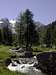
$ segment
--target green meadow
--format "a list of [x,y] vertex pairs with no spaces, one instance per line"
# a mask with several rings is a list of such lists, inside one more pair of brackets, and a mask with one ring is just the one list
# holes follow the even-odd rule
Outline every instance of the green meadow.
[[21,73],[16,72],[12,72],[7,69],[4,64],[4,60],[7,58],[9,58],[12,54],[11,52],[10,54],[9,48],[12,48],[9,46],[0,45],[0,75],[26,75]]

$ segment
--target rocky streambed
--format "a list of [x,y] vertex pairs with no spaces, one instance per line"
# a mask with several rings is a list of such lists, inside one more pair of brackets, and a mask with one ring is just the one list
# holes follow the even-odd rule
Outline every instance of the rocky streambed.
[[15,71],[27,74],[28,75],[45,75],[41,70],[37,68],[38,64],[38,62],[36,56],[35,56],[31,58],[19,58],[19,60],[14,60],[8,59],[6,60],[6,64],[7,68],[11,71]]
[[[28,57],[29,52],[28,54],[26,53],[25,59],[24,57],[22,58],[20,58],[18,59],[20,63],[15,64],[16,66],[12,66],[12,61],[11,64],[10,64],[6,67],[10,66],[15,67],[17,66],[17,72],[18,71],[25,73],[27,73],[29,75],[56,75],[56,51],[49,51],[51,52],[47,51],[49,52],[42,52],[38,54],[37,55],[30,58],[26,58],[26,56]],[[10,70],[9,67],[8,69]],[[31,54],[30,53],[30,55],[31,55]],[[14,61],[14,63],[15,63],[15,62]]]

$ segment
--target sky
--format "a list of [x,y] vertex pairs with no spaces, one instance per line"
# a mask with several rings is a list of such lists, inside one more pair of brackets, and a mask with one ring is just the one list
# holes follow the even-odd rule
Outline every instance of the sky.
[[0,0],[0,18],[5,18],[12,19],[16,19],[17,17],[20,13],[21,12],[25,11],[26,9],[30,9],[31,12],[32,10],[33,16],[34,14],[33,18],[35,21],[39,21],[44,24],[47,24],[51,23],[51,22],[56,20],[56,0]]

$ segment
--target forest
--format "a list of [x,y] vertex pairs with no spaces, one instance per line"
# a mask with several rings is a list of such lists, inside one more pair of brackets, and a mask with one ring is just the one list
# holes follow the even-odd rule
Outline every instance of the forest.
[[15,35],[13,32],[12,34],[12,29],[10,23],[8,19],[2,19],[3,23],[0,23],[0,44],[10,45],[14,45],[17,46],[18,45],[22,47],[23,46],[30,46],[28,45],[33,46],[37,46],[50,47],[50,48],[54,47],[55,49],[56,45],[56,21],[54,21],[51,23],[47,25],[43,25],[45,24],[41,25],[37,23],[39,22],[35,22],[33,19],[34,16],[33,16],[32,12],[28,9],[26,9],[22,14],[21,12],[19,17],[18,15],[16,20],[15,27],[15,33],[16,31]]

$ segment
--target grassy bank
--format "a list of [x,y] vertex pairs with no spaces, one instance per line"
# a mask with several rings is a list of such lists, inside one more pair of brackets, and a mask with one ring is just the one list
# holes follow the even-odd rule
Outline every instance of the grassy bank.
[[9,48],[11,47],[9,46],[0,45],[0,75],[26,75],[21,73],[16,72],[12,72],[8,70],[2,62],[7,58],[11,56],[12,55],[14,54],[10,53]]
[[16,72],[12,72],[5,68],[6,67],[0,66],[0,75],[26,75],[21,73]]
[[0,45],[0,60],[2,60],[10,56],[9,48],[11,47],[8,46]]
[[42,52],[52,51],[56,51],[56,48],[49,48],[37,46],[33,46],[32,49],[33,47],[33,54],[38,54]]

